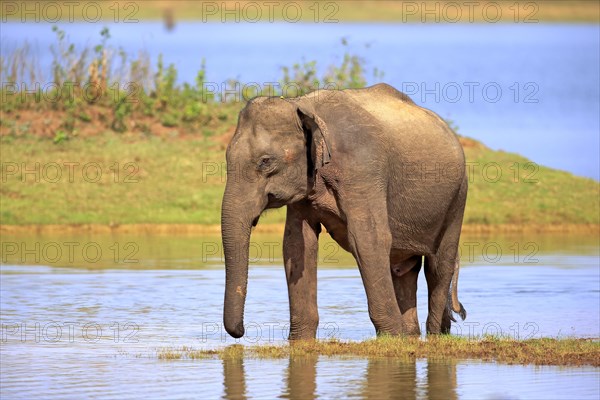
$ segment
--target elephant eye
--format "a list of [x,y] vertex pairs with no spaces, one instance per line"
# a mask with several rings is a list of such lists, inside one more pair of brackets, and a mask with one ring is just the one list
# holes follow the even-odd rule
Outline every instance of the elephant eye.
[[260,159],[259,166],[261,168],[265,168],[271,165],[271,158],[267,156],[265,156]]

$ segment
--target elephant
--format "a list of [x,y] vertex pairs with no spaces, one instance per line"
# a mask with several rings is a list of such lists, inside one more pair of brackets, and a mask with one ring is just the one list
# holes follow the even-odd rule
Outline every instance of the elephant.
[[222,202],[221,224],[226,276],[223,317],[224,327],[231,336],[238,338],[244,335],[243,321],[248,277],[248,255],[251,232],[264,210],[287,206],[283,243],[284,266],[287,280],[290,314],[289,340],[315,339],[319,320],[317,305],[317,262],[318,240],[322,225],[340,246],[355,257],[366,292],[368,313],[378,335],[421,335],[416,308],[417,277],[423,264],[428,290],[428,313],[426,328],[428,334],[449,333],[454,312],[465,318],[466,312],[458,299],[457,286],[459,264],[458,249],[468,185],[463,149],[454,131],[434,112],[416,105],[408,96],[389,85],[382,83],[367,88],[338,90],[320,89],[296,98],[258,97],[250,100],[240,112],[235,132],[226,150],[227,180]]

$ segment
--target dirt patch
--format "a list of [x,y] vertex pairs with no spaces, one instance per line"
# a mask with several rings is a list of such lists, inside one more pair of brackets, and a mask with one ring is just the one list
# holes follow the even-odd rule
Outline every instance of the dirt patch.
[[216,140],[219,144],[219,148],[223,150],[225,150],[230,142],[235,132],[236,128],[235,126],[230,126],[225,133],[217,137]]
[[187,122],[180,119],[174,119],[170,122],[173,126],[167,124],[164,119],[168,113],[157,111],[149,115],[139,110],[134,110],[121,120],[117,121],[114,109],[101,104],[87,104],[79,110],[70,112],[63,108],[38,107],[14,109],[3,113],[0,123],[0,135],[18,137],[28,135],[44,138],[54,139],[61,131],[71,138],[78,137],[82,138],[96,136],[112,130],[122,131],[123,135],[136,136],[154,136],[171,139],[194,139],[205,136],[215,136],[218,142],[225,143],[220,147],[224,149],[235,131],[235,125],[237,109],[235,105],[212,106],[201,119]]
[[474,148],[478,149],[485,148],[487,147],[480,142],[474,139],[466,137],[460,136],[459,137],[459,141],[463,147],[464,148]]

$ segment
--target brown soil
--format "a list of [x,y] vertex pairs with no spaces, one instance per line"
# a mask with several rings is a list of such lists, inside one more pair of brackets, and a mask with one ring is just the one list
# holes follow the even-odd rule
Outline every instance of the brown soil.
[[[31,134],[37,137],[53,139],[58,131],[68,131],[64,126],[67,116],[67,112],[63,110],[58,110],[38,108],[39,109],[21,109],[12,111],[8,113],[2,113],[3,120],[0,124],[0,136],[14,135],[19,136]],[[164,138],[189,139],[197,139],[200,134],[196,126],[189,127],[185,126],[165,127],[157,116],[149,116],[140,113],[136,113],[126,118],[126,135],[133,134],[140,134],[156,136]],[[98,135],[112,130],[111,126],[114,119],[113,110],[100,106],[87,106],[85,112],[90,121],[83,120],[77,115],[74,122],[74,130],[68,136],[89,137]],[[233,134],[236,126],[232,126],[226,133],[218,138],[219,142],[225,143],[224,148]],[[212,124],[208,124],[205,128],[213,128]]]
[[459,140],[463,148],[486,148],[486,146],[480,142],[476,140],[467,137],[459,136]]

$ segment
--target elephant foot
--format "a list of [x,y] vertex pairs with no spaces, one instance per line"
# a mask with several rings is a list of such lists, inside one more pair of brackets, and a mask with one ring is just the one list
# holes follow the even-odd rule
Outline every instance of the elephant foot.
[[428,320],[427,323],[427,335],[450,334],[451,332],[451,320],[444,317],[441,323],[437,322],[438,323]]
[[314,340],[316,339],[316,335],[307,334],[301,335],[303,334],[290,334],[288,337],[288,341],[292,342],[293,341],[299,341]]
[[452,317],[450,311],[446,308],[442,317],[442,321],[440,329],[440,333],[443,334],[450,334]]
[[417,308],[415,307],[409,309],[402,314],[403,332],[404,335],[413,336],[420,336],[421,332],[418,320],[417,312]]
[[373,324],[375,325],[376,333],[377,336],[399,336],[404,335],[404,330],[400,324],[391,324],[387,325],[384,327],[380,325],[377,325]]
[[296,325],[291,325],[288,338],[289,341],[306,340],[313,340],[316,338],[317,328],[316,326]]

